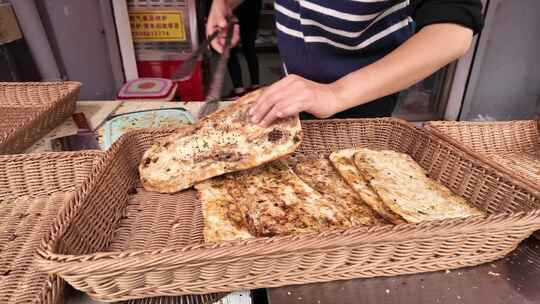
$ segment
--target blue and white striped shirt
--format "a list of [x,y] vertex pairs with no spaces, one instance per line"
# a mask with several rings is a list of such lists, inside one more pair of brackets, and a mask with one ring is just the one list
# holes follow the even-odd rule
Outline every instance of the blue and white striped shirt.
[[378,60],[396,48],[412,36],[414,32],[414,23],[410,14],[410,0],[275,0],[275,7],[279,49],[286,68],[287,73],[296,74],[311,80],[323,83],[330,83],[352,72]]

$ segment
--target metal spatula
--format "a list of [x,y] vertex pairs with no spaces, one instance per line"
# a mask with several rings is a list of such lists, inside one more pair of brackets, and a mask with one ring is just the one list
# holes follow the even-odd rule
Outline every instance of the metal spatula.
[[214,112],[218,109],[218,102],[221,97],[221,92],[224,80],[226,70],[227,62],[229,58],[232,38],[234,27],[233,17],[229,16],[227,19],[228,23],[227,23],[225,43],[223,51],[218,61],[217,67],[211,82],[209,88],[206,99],[198,115],[199,119],[209,115]]

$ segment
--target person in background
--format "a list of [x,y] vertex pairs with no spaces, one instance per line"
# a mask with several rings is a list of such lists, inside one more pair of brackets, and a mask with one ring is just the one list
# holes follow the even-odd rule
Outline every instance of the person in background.
[[[397,93],[424,79],[449,63],[463,56],[469,49],[474,35],[483,28],[482,7],[480,0],[363,0],[347,1],[325,0],[275,0],[276,22],[278,33],[278,45],[287,76],[265,89],[254,106],[249,111],[252,122],[267,126],[276,119],[301,113],[301,118],[322,118],[375,117],[391,116],[397,100]],[[225,18],[238,4],[239,0],[214,0],[207,25],[207,34],[226,26]],[[211,44],[219,52],[223,49],[224,37],[220,37]],[[239,41],[236,36],[232,42]]]
[[239,60],[239,54],[240,50],[238,46],[231,49],[230,57],[228,63],[228,68],[234,88],[230,94],[223,99],[228,100],[233,100],[241,96],[248,91],[254,90],[260,88],[259,71],[259,64],[255,46],[259,24],[259,20],[262,6],[262,0],[249,0],[244,2],[234,9],[234,14],[238,20],[241,46],[241,50],[246,60],[252,85],[246,89],[242,78],[242,71]]

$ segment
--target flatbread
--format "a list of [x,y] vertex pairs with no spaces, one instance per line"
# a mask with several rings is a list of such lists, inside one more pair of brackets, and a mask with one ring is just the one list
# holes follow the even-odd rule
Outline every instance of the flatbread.
[[245,239],[253,237],[249,232],[243,216],[234,200],[229,194],[225,185],[228,181],[222,177],[217,177],[195,185],[199,195],[199,199],[202,203],[202,208],[204,223],[203,235],[206,242],[213,242],[234,240],[241,239]]
[[363,225],[372,226],[386,222],[376,214],[346,182],[339,174],[328,159],[324,158],[314,160],[304,160],[297,163],[293,169],[297,176],[305,182],[309,186],[321,194],[333,203],[338,208],[344,211],[353,225]]
[[360,149],[354,156],[354,163],[368,179],[371,186],[376,192],[384,203],[394,212],[402,217],[408,222],[417,223],[422,221],[439,220],[451,218],[459,218],[484,214],[479,210],[469,205],[465,199],[452,193],[449,189],[429,178],[424,171],[409,155],[392,151],[375,151],[367,149]]
[[248,229],[251,234],[258,237],[294,234],[317,231],[323,231],[333,228],[349,227],[353,225],[344,211],[337,208],[333,203],[303,182],[284,161],[276,161],[261,167],[228,175],[224,177],[232,181],[227,190],[240,207],[240,212],[246,216]]
[[339,151],[332,153],[329,157],[330,160],[339,173],[351,188],[360,196],[362,200],[376,212],[385,219],[394,224],[404,223],[404,220],[398,215],[385,205],[377,193],[373,190],[355,165],[353,160],[354,154],[359,150],[353,148]]
[[176,133],[156,144],[145,152],[140,164],[139,169],[142,184],[146,190],[167,193],[174,193],[188,188],[201,181],[230,172],[252,168],[293,153],[300,144],[302,137],[301,125],[298,117],[280,119],[267,128],[249,122],[247,111],[260,95],[260,91],[256,91],[241,98],[229,106],[216,112],[193,125],[180,130]]

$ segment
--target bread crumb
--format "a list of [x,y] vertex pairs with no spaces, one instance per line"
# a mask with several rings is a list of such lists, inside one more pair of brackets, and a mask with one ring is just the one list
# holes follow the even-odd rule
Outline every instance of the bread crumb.
[[445,270],[446,275],[447,274],[451,273],[451,271],[447,269],[448,270]]
[[385,290],[386,294],[389,294],[391,292],[389,291],[391,290],[387,289]]
[[488,276],[489,275],[497,277],[500,276],[500,273],[490,272],[492,271],[488,272]]
[[288,296],[291,296],[292,293],[289,291],[287,293]]

